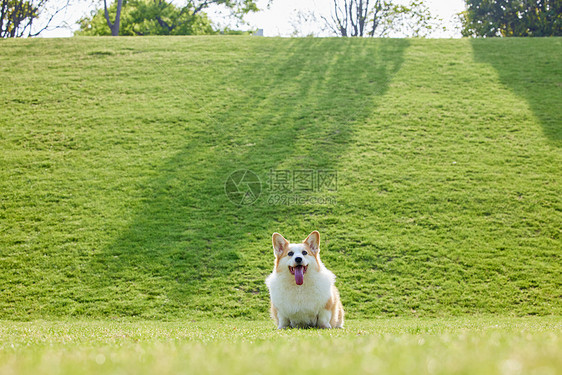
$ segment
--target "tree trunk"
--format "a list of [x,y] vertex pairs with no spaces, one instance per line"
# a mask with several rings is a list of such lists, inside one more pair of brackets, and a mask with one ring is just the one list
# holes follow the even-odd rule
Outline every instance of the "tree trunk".
[[118,36],[119,34],[120,18],[122,6],[122,0],[118,0],[115,20],[112,24],[109,17],[109,13],[106,0],[104,0],[104,14],[109,28],[110,28],[112,36]]

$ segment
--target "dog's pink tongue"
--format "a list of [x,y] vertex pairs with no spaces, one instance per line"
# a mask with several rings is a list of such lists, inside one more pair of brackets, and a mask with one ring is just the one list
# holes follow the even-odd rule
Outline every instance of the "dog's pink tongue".
[[294,270],[295,281],[297,285],[302,285],[304,280],[304,267],[302,266],[296,266]]

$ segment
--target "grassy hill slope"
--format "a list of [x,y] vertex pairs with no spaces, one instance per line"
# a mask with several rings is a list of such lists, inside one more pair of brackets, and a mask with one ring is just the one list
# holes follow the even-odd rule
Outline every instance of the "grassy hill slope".
[[[272,268],[271,232],[277,231],[298,242],[314,229],[321,231],[323,261],[335,272],[349,318],[366,318],[382,315],[453,315],[471,313],[562,314],[562,267],[560,234],[562,226],[562,39],[432,40],[286,39],[232,37],[180,37],[176,38],[110,38],[1,41],[0,54],[0,318],[22,319],[68,316],[169,318],[214,316],[265,318],[269,300],[263,281]],[[240,169],[251,170],[262,180],[260,199],[251,205],[235,206],[224,191],[229,174]],[[337,172],[337,189],[308,192],[311,172],[316,178],[327,170]],[[306,178],[282,195],[278,184],[286,172]]]

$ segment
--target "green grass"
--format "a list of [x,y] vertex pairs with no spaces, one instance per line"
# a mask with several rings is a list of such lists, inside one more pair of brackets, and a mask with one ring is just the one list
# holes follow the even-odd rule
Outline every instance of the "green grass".
[[435,319],[397,318],[351,322],[343,330],[275,330],[271,322],[230,320],[187,322],[120,322],[114,321],[0,322],[0,373],[61,374],[169,374],[182,373],[205,374],[283,374],[291,373],[314,374],[480,374],[556,374],[562,372],[562,319],[546,317],[508,318],[494,317]]
[[[468,314],[562,315],[562,267],[560,234],[562,226],[562,38],[493,40],[417,40],[283,39],[232,37],[172,38],[76,38],[61,40],[5,40],[0,47],[0,318],[16,320],[41,319],[139,317],[148,319],[267,318],[268,296],[263,280],[272,268],[271,233],[275,231],[296,242],[315,229],[321,231],[323,260],[335,273],[352,328],[361,329],[352,319],[397,316],[452,316]],[[286,205],[268,204],[267,177],[270,170],[338,170],[337,192],[310,193],[313,198],[334,197],[338,203]],[[265,191],[254,205],[237,207],[228,200],[223,187],[230,172],[248,168],[261,177]],[[495,366],[473,341],[462,341],[460,331],[453,331],[455,345],[448,347],[441,336],[427,338],[435,350],[470,351],[466,359],[457,354],[462,366]],[[367,351],[396,353],[398,369],[409,367],[399,345],[383,336],[365,342]],[[177,356],[180,365],[193,344],[172,344],[146,344],[158,352]],[[540,331],[529,340],[538,348],[550,337],[560,350],[559,336]],[[474,336],[492,351],[496,336],[488,331]],[[69,365],[96,352],[95,347],[69,355]],[[511,347],[509,330],[498,335],[507,354]],[[51,360],[49,347],[42,347],[37,358]],[[417,348],[417,339],[405,334],[404,345]],[[221,345],[207,354],[220,357],[228,348]],[[350,331],[329,334],[305,331],[302,335],[331,335],[348,335]],[[125,351],[132,351],[136,344],[127,338]],[[353,350],[363,340],[343,343]],[[30,359],[21,366],[42,368]],[[362,361],[352,356],[349,365],[360,366]],[[32,329],[50,329],[36,322]],[[287,361],[281,351],[274,360]],[[305,339],[299,348],[310,352]],[[522,357],[536,352],[521,350]]]

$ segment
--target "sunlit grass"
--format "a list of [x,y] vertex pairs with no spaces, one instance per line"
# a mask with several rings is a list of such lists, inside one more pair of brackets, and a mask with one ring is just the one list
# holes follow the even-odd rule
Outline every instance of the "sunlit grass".
[[[6,40],[0,45],[0,317],[19,320],[67,317],[177,319],[240,317],[266,319],[269,298],[263,281],[272,268],[271,234],[278,231],[291,241],[299,241],[316,228],[322,235],[322,259],[335,274],[346,312],[351,319],[385,316],[450,316],[466,314],[562,315],[560,241],[562,222],[562,110],[562,51],[560,38],[497,40],[422,40],[290,39],[230,37],[182,37],[174,38],[81,38],[58,40]],[[302,197],[334,197],[336,202],[286,205],[271,203],[268,179],[271,170],[337,170],[337,192],[292,192]],[[239,207],[230,202],[223,187],[229,175],[237,169],[252,169],[264,183],[261,197],[252,205]]]
[[194,373],[201,374],[285,374],[294,372],[310,374],[372,373],[389,374],[556,374],[562,372],[562,319],[550,317],[511,318],[499,317],[466,317],[450,319],[425,319],[403,318],[351,321],[341,330],[274,330],[272,322],[231,320],[164,322],[71,321],[57,322],[0,323],[0,373],[67,374],[95,374],[99,373],[152,374]]

